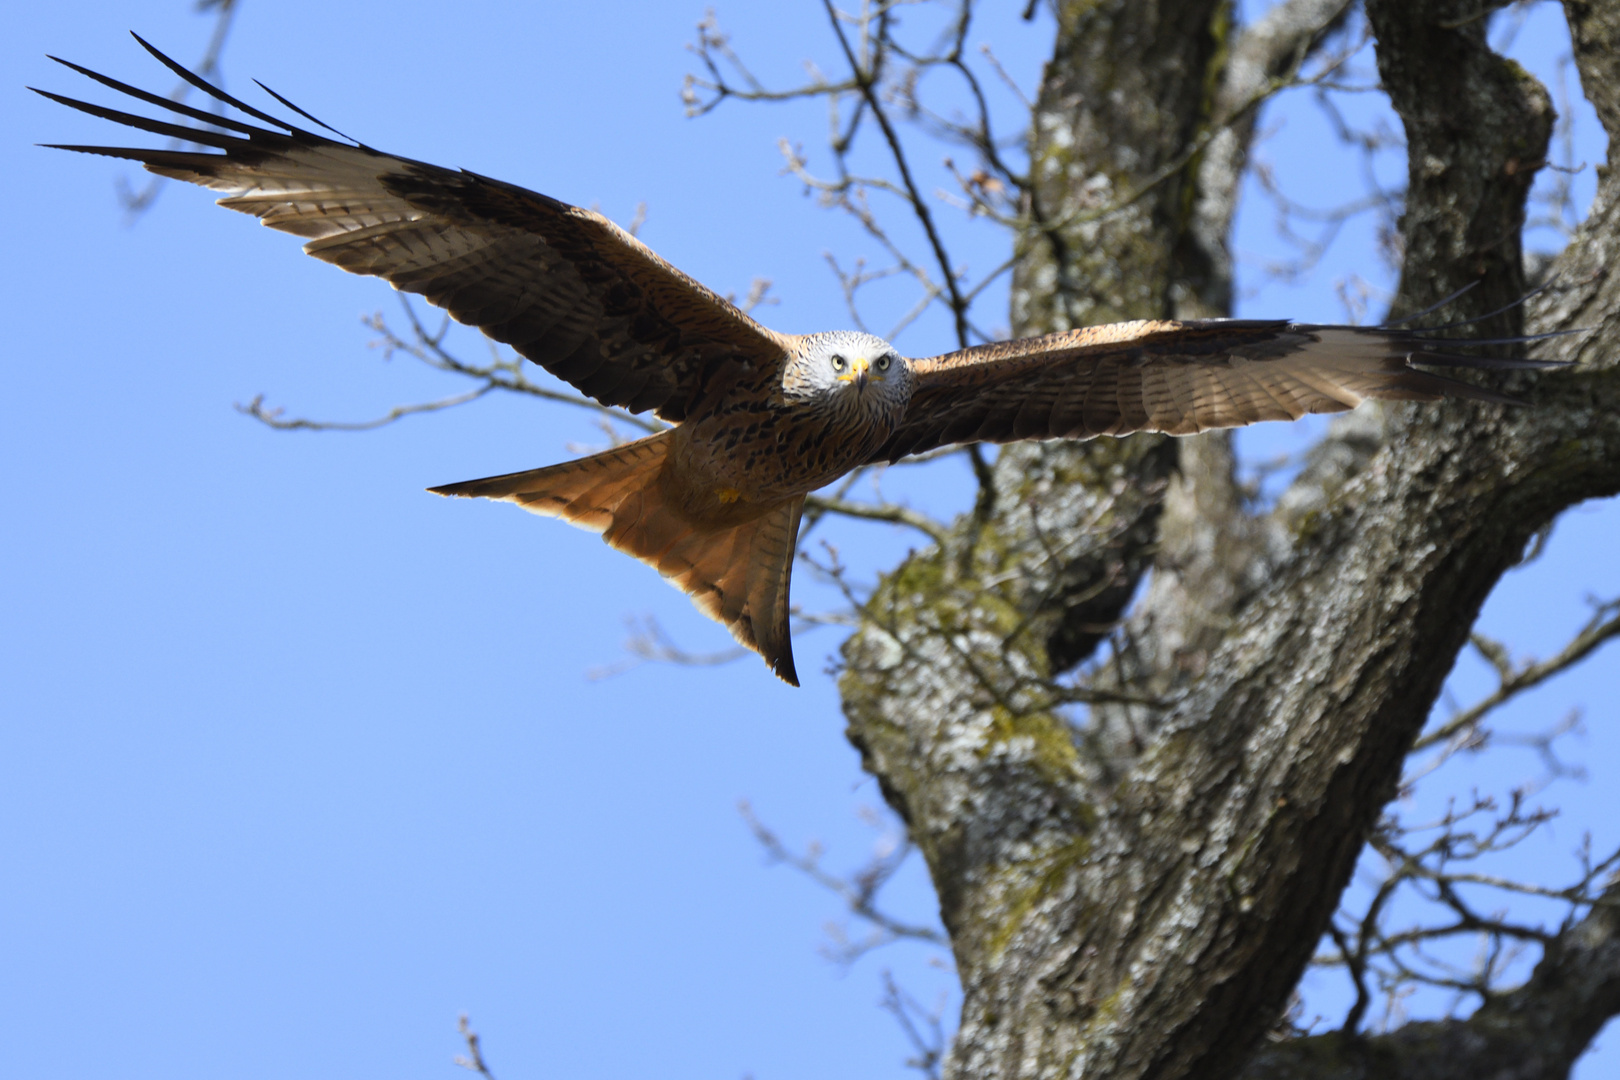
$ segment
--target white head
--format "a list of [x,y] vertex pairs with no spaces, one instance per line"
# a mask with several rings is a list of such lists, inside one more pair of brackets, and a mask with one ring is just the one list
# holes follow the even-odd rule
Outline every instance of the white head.
[[814,402],[842,414],[860,412],[891,427],[902,416],[913,391],[913,377],[908,363],[889,343],[873,335],[854,331],[834,331],[810,335],[784,374],[783,388],[788,397],[807,403]]

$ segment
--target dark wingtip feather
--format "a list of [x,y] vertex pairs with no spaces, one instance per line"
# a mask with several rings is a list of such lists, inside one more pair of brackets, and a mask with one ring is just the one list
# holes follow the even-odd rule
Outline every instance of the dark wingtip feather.
[[[1420,310],[1398,319],[1386,321],[1382,324],[1382,328],[1396,328],[1436,311],[1469,292],[1482,283],[1482,278],[1465,285],[1451,294]],[[1430,329],[1445,329],[1453,326],[1464,325],[1476,320],[1465,320],[1465,321]],[[1492,317],[1488,315],[1481,318]],[[1500,312],[1493,312],[1492,315]]]
[[186,142],[226,149],[250,146],[249,140],[215,131],[178,125],[92,104],[49,91],[28,87],[43,97],[83,113],[141,130]]
[[140,161],[139,155],[146,152],[130,148],[118,148],[73,144],[34,144],[39,147],[91,154],[102,156],[125,158]]
[[130,35],[150,54],[177,76],[195,88],[212,97],[236,108],[248,115],[294,134],[307,134],[288,122],[250,106],[205,80],[163,53],[132,30]]
[[[1552,278],[1507,304],[1484,314],[1432,327],[1413,328],[1413,333],[1448,330],[1478,324],[1525,304],[1536,296],[1553,287],[1557,282],[1557,278]],[[1426,308],[1399,319],[1386,322],[1386,327],[1398,327],[1438,310],[1473,289],[1482,282],[1482,278],[1469,284]],[[1562,331],[1553,333],[1571,332]]]
[[199,121],[250,135],[257,133],[261,130],[226,116],[208,112],[162,96],[145,91],[77,64],[49,54],[48,58],[90,79],[119,92],[144,102]]
[[[1481,370],[1546,370],[1570,367],[1573,361],[1552,360],[1520,357],[1508,358],[1464,355],[1455,353],[1432,352],[1426,350],[1413,352],[1407,355],[1407,363],[1415,365],[1462,368]],[[1464,344],[1459,341],[1452,344]]]
[[351,137],[320,120],[275,91],[258,79],[254,79],[255,84],[286,107],[320,127],[338,136],[351,142],[358,142]]
[[197,178],[217,176],[216,166],[225,156],[197,152],[66,144],[36,144],[44,147],[138,162],[154,174],[195,183]]
[[1442,337],[1438,338],[1429,336],[1444,328],[1422,328],[1402,332],[1402,339],[1418,342],[1427,342],[1434,341],[1461,346],[1481,346],[1534,343],[1559,337],[1590,332],[1590,328],[1574,328],[1546,331],[1530,334],[1484,338]]

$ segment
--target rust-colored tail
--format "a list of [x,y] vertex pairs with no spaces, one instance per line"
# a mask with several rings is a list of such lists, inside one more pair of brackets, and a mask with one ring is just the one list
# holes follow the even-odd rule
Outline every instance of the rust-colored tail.
[[788,615],[791,571],[804,499],[801,495],[743,524],[716,528],[695,524],[673,504],[660,480],[672,433],[665,432],[592,456],[554,466],[428,489],[441,495],[491,498],[515,503],[535,513],[558,518],[602,535],[607,543],[657,568],[666,579],[691,597],[700,611],[724,624],[740,643],[760,653],[780,679],[799,686],[792,654]]

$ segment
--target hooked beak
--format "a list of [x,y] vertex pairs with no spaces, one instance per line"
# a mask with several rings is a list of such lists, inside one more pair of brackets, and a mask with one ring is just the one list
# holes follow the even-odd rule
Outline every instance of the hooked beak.
[[858,356],[850,359],[850,369],[848,373],[837,376],[838,381],[853,382],[857,390],[863,389],[870,377],[870,364],[864,356]]

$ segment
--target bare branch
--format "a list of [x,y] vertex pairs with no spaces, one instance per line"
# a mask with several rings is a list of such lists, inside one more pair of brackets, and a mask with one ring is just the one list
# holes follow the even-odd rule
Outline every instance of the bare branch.
[[926,1010],[907,993],[900,988],[889,971],[883,971],[884,994],[880,1006],[892,1015],[902,1029],[915,1054],[904,1062],[908,1067],[916,1070],[931,1080],[939,1080],[946,1042],[942,1021],[944,999],[933,1010]]
[[625,620],[629,631],[624,647],[629,656],[614,663],[591,668],[585,673],[588,680],[597,681],[618,676],[643,664],[651,662],[693,667],[713,667],[731,663],[750,655],[749,651],[741,646],[709,652],[694,652],[678,646],[651,614]]
[[469,1017],[464,1013],[458,1019],[458,1031],[464,1039],[468,1053],[454,1057],[453,1063],[469,1071],[474,1072],[488,1080],[495,1080],[494,1074],[489,1069],[482,1055],[480,1037],[470,1026]]
[[741,800],[737,806],[750,830],[772,860],[790,866],[840,898],[852,914],[873,926],[872,934],[858,942],[840,941],[827,953],[831,959],[847,964],[867,952],[891,941],[909,939],[944,946],[950,944],[943,934],[933,928],[909,923],[889,915],[877,906],[877,896],[912,852],[911,842],[902,835],[879,850],[870,863],[848,878],[830,873],[820,865],[821,848],[813,843],[803,855],[791,852],[772,831],[761,823],[747,800]]
[[1497,671],[1500,679],[1498,688],[1476,704],[1460,711],[1443,724],[1419,737],[1412,750],[1420,751],[1449,740],[1462,739],[1491,712],[1519,695],[1578,664],[1599,647],[1620,635],[1620,598],[1593,604],[1593,614],[1587,623],[1564,648],[1547,661],[1527,663],[1516,668],[1512,664],[1504,647],[1476,633],[1469,639]]
[[[839,24],[839,15],[830,0],[823,1],[847,61],[855,72],[858,87],[865,99],[887,142],[913,211],[923,228],[938,264],[941,278],[950,295],[959,347],[966,348],[971,344],[966,317],[967,306],[957,284],[957,278],[927,203],[916,186],[904,149],[875,92],[876,69],[862,73],[842,28]],[[887,23],[887,10],[880,17],[880,30]]]
[[[783,91],[768,90],[750,71],[730,46],[729,36],[720,31],[715,11],[711,8],[697,25],[698,41],[687,49],[698,57],[710,74],[707,80],[688,74],[683,83],[681,97],[688,116],[696,117],[710,112],[724,100],[732,97],[747,101],[780,102],[855,90],[855,82],[830,83],[818,76],[808,85]],[[728,67],[742,83],[741,88],[728,80],[723,67]]]
[[264,408],[262,394],[256,396],[247,404],[236,403],[233,408],[277,430],[346,431],[367,431],[382,427],[408,416],[438,411],[475,401],[497,387],[492,383],[465,393],[434,401],[394,407],[381,416],[365,421],[318,421],[300,417],[286,418],[282,408]]
[[806,505],[824,513],[833,513],[854,518],[889,522],[908,526],[921,532],[937,543],[943,542],[947,534],[946,527],[928,516],[899,505],[857,502],[835,497],[810,495],[806,500]]
[[[443,344],[450,323],[447,317],[436,332],[425,328],[408,297],[400,296],[412,331],[408,339],[395,332],[378,312],[362,321],[379,335],[373,346],[381,349],[386,360],[403,353],[432,368],[475,381],[478,385],[472,390],[433,401],[397,406],[380,416],[360,421],[332,421],[286,416],[283,408],[265,408],[263,394],[257,395],[246,405],[236,404],[237,410],[277,430],[343,431],[373,430],[409,416],[445,410],[476,401],[492,391],[506,391],[594,412],[610,422],[629,425],[651,435],[668,428],[662,422],[601,403],[576,392],[553,389],[529,379],[530,363],[517,355],[504,355],[490,342],[490,361],[480,364],[469,362],[450,352]],[[756,286],[761,297],[769,282]]]
[[734,293],[727,294],[726,300],[736,306],[745,314],[750,314],[759,306],[774,306],[781,302],[779,298],[769,295],[773,282],[768,278],[756,277],[751,280],[748,292],[739,302]]

